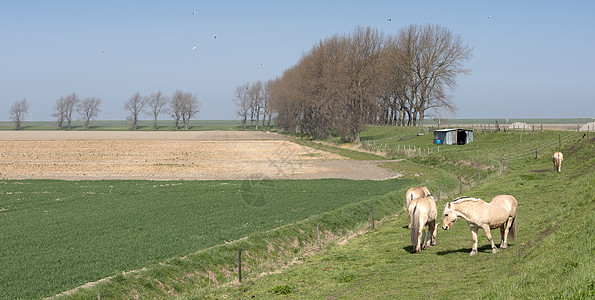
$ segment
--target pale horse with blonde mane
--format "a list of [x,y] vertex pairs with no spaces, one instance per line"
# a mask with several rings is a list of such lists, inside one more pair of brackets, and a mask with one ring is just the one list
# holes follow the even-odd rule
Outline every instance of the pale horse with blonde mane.
[[[409,223],[409,227],[411,231],[411,242],[415,253],[421,253],[421,249],[426,249],[436,244],[436,233],[437,225],[436,221],[437,217],[437,209],[433,196],[426,196],[428,197],[414,199],[408,204]],[[427,224],[428,228],[428,237],[424,242],[424,228]]]
[[508,238],[514,240],[516,233],[516,223],[517,201],[512,195],[498,195],[489,203],[477,198],[465,197],[458,198],[454,201],[447,204],[444,209],[442,227],[445,231],[449,229],[458,217],[465,219],[469,225],[472,233],[473,245],[470,255],[477,254],[477,230],[482,227],[486,234],[488,241],[491,243],[492,253],[497,253],[498,251],[493,241],[490,229],[500,228],[501,237],[500,249],[506,249],[508,245]]
[[554,164],[555,171],[560,172],[561,172],[561,164],[563,159],[563,155],[562,152],[555,152],[553,155],[552,159]]
[[413,187],[407,190],[406,195],[406,206],[409,207],[410,202],[414,199],[421,198],[425,198],[429,196],[430,196],[430,192],[427,187],[423,186],[424,187]]

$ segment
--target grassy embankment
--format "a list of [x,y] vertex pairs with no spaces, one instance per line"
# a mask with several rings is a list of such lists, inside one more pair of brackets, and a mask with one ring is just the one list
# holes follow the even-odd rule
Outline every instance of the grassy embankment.
[[[463,194],[489,200],[497,194],[513,194],[519,201],[517,239],[505,250],[493,255],[483,232],[479,234],[479,253],[470,258],[471,240],[470,230],[463,220],[459,220],[450,231],[439,231],[436,246],[417,255],[411,253],[406,215],[399,214],[388,219],[374,230],[352,240],[346,245],[327,245],[319,254],[301,259],[301,263],[278,274],[249,278],[241,283],[215,288],[198,288],[182,295],[182,299],[213,298],[278,298],[280,293],[299,299],[343,298],[394,299],[458,298],[503,299],[593,299],[595,295],[595,237],[590,229],[595,219],[595,139],[582,139],[574,133],[549,132],[526,134],[521,138],[519,133],[481,133],[475,143],[463,146],[441,147],[440,153],[412,156],[408,159],[412,163],[435,166],[463,179]],[[550,155],[556,150],[562,150],[565,155],[562,173],[554,173]],[[428,137],[423,136],[410,139],[409,143],[419,143]],[[453,194],[439,204],[440,210],[447,201],[454,199]],[[489,176],[476,179],[478,173],[487,171]],[[386,132],[387,128],[372,128],[371,132]],[[500,175],[500,159],[506,162]],[[493,234],[497,240],[501,236],[497,230]],[[390,133],[385,136],[390,141]]]

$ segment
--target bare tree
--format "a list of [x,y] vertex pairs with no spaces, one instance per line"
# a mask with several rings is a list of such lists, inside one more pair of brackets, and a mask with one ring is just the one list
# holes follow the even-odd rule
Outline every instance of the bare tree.
[[96,97],[90,97],[84,99],[78,103],[76,110],[81,116],[85,123],[85,129],[88,129],[90,121],[91,120],[98,116],[99,112],[101,112],[99,106],[101,103],[101,99]]
[[196,95],[194,95],[190,92],[185,92],[187,93],[183,93],[183,110],[182,117],[184,125],[186,130],[188,130],[189,126],[190,119],[196,116],[196,115],[199,111],[200,107],[200,104]]
[[237,115],[242,119],[242,130],[246,130],[246,126],[248,114],[250,109],[250,98],[248,92],[250,84],[246,83],[236,87],[233,101],[237,108],[236,111]]
[[180,90],[176,90],[172,96],[169,103],[169,110],[168,110],[175,123],[174,127],[176,131],[179,127],[179,121],[182,119],[184,111],[184,92]]
[[159,115],[165,110],[169,100],[168,96],[163,95],[161,91],[153,93],[149,96],[147,101],[147,105],[150,111],[146,112],[153,117],[153,130],[157,130],[157,120]]
[[70,131],[71,127],[71,123],[73,120],[73,112],[75,112],[75,108],[80,101],[80,99],[78,95],[74,92],[73,93],[68,95],[64,97],[64,113],[65,111],[64,117],[66,118],[67,122],[67,127]]
[[196,95],[194,95],[190,92],[184,92],[180,90],[176,90],[172,96],[170,102],[169,112],[172,118],[174,118],[176,131],[179,127],[179,122],[181,119],[185,127],[186,131],[189,127],[189,121],[199,112],[200,104]]
[[67,111],[67,102],[66,97],[60,97],[60,98],[56,100],[56,102],[54,106],[54,113],[52,113],[52,116],[57,118],[57,127],[61,129],[63,125],[63,123],[66,117]]
[[125,102],[124,107],[129,113],[127,120],[132,121],[132,130],[137,130],[138,117],[146,103],[146,98],[142,97],[139,92],[137,92],[130,97],[128,101]]
[[416,25],[411,25],[399,33],[401,48],[405,49],[405,57],[406,73],[412,79],[408,88],[411,102],[413,125],[416,125],[416,120],[419,116],[419,125],[423,126],[423,120],[428,109],[441,108],[451,111],[455,108],[445,90],[456,88],[456,75],[470,73],[469,69],[463,68],[463,64],[471,58],[472,48],[463,44],[461,37],[452,33],[449,29],[436,25],[429,24],[424,26]]
[[258,129],[260,114],[263,104],[263,95],[262,97],[263,90],[263,86],[262,81],[257,81],[251,85],[247,93],[250,99],[251,126],[255,125],[255,129]]
[[372,101],[377,100],[377,84],[383,62],[379,59],[384,43],[384,35],[378,31],[370,28],[357,27],[353,33],[349,36],[349,45],[347,49],[347,62],[345,65],[343,74],[347,82],[347,95],[345,105],[349,125],[350,141],[354,143],[360,143],[360,134],[366,121],[368,110],[372,105]]
[[263,118],[262,123],[263,127],[266,126],[270,129],[271,127],[271,123],[273,112],[271,106],[271,101],[275,80],[269,80],[264,84],[263,97]]
[[28,113],[29,109],[29,105],[25,98],[24,98],[20,100],[16,100],[9,110],[10,119],[14,122],[16,130],[20,130],[22,125],[24,122],[26,113]]

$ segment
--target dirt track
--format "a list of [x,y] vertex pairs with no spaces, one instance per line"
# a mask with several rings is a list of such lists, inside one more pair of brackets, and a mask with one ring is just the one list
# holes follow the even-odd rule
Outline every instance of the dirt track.
[[247,179],[306,179],[329,178],[366,179],[380,180],[399,176],[396,172],[377,167],[375,162],[352,161],[330,153],[298,145],[290,141],[285,137],[274,133],[227,131],[181,132],[53,131],[0,131],[0,179],[57,179],[76,180],[131,179],[169,180],[176,179],[196,180]]

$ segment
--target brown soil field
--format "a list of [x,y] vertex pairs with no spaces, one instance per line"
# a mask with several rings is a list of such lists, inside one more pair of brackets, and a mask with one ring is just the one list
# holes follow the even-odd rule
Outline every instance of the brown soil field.
[[197,180],[294,179],[340,178],[381,180],[397,177],[401,174],[377,166],[377,162],[349,160],[334,154],[295,144],[284,136],[272,133],[244,131],[166,132],[98,131],[0,131],[0,179],[52,179],[75,180],[132,179],[167,180]]

